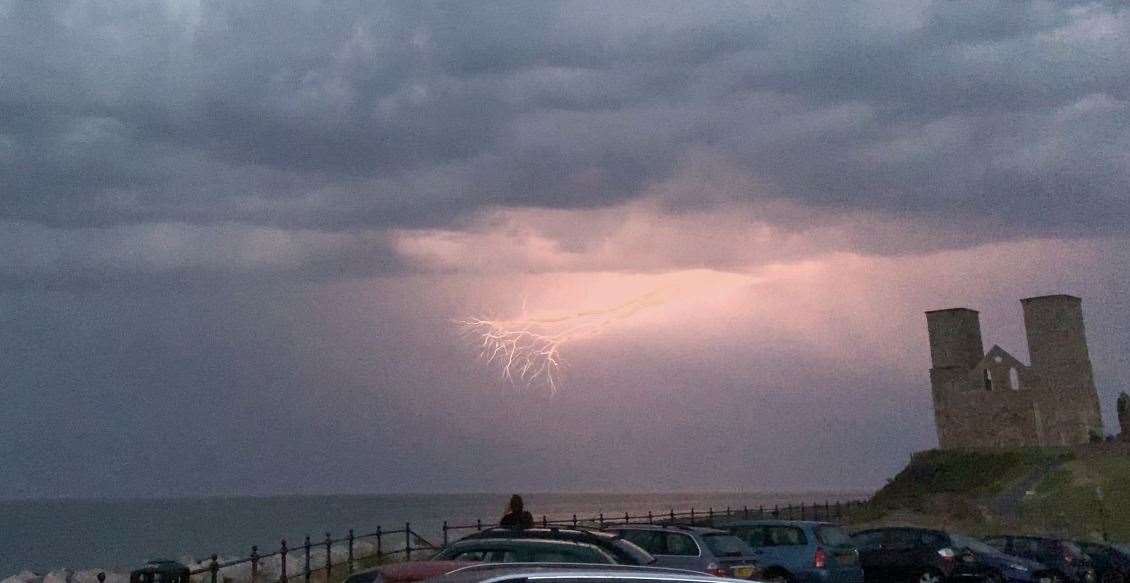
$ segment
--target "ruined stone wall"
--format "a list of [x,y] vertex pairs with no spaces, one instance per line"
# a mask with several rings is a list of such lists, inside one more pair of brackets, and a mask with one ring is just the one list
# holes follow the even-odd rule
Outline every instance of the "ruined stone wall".
[[1067,294],[1021,299],[1032,365],[1026,365],[996,345],[983,355],[978,313],[973,310],[959,308],[926,312],[933,367],[930,373],[939,443],[942,448],[977,448],[1073,445],[1087,443],[1095,432],[1102,432],[1101,413],[1085,336],[1081,300]]
[[935,395],[935,410],[940,446],[944,448],[982,448],[1072,445],[1089,442],[1091,428],[1102,427],[1096,416],[1097,403],[1084,391],[1065,391],[1060,389],[1029,385],[1023,390],[982,390],[943,391]]

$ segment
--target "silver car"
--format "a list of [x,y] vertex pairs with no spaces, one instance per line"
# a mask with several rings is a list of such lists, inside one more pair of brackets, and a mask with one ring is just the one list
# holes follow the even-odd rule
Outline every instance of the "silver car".
[[747,583],[749,582],[723,578],[685,570],[625,565],[573,564],[532,564],[510,563],[506,564],[484,564],[465,567],[437,577],[425,579],[423,583]]
[[751,579],[761,577],[761,568],[753,549],[745,542],[724,530],[704,527],[673,525],[645,525],[627,524],[605,528],[642,548],[656,558],[654,565],[708,573],[715,576]]

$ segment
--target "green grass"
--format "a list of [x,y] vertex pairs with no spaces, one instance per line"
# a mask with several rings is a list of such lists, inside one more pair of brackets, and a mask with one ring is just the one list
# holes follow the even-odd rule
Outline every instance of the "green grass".
[[919,523],[923,526],[939,526],[978,535],[993,532],[1029,533],[1098,540],[1104,536],[1113,541],[1130,542],[1130,445],[1098,445],[1073,448],[1032,448],[1000,451],[932,450],[913,455],[910,463],[865,505],[850,516],[848,522],[856,524],[889,521]]
[[890,508],[909,508],[915,510],[924,510],[927,502],[932,497],[945,494],[959,494],[965,496],[985,496],[999,493],[1007,486],[1038,468],[1072,459],[1069,450],[1036,448],[1025,449],[998,451],[931,450],[915,454],[908,465],[871,499],[871,504],[881,511]]
[[1025,497],[1021,506],[1022,525],[1031,530],[1078,538],[1102,539],[1104,533],[1113,540],[1130,541],[1130,456],[1102,456],[1098,457],[1085,457],[1071,462],[1045,477],[1029,495]]

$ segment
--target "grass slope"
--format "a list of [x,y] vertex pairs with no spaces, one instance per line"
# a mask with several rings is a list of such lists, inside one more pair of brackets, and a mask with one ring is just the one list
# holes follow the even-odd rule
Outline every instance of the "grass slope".
[[954,450],[933,450],[915,454],[908,465],[871,499],[850,521],[855,524],[907,524],[942,527],[977,534],[994,532],[1045,533],[1076,538],[1100,539],[1105,533],[1110,540],[1130,541],[1130,444],[1096,444],[1071,448],[1034,448],[992,451]]

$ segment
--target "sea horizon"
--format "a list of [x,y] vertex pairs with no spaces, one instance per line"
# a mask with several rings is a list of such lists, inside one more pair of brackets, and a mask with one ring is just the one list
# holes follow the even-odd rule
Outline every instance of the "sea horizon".
[[[219,495],[140,498],[52,498],[0,500],[0,579],[26,571],[43,574],[65,569],[123,571],[157,557],[187,561],[217,554],[230,557],[248,555],[253,544],[262,552],[272,552],[284,537],[294,545],[308,535],[320,541],[328,531],[338,538],[348,530],[400,529],[409,521],[415,531],[437,543],[442,540],[442,523],[489,524],[498,518],[512,491],[503,493],[399,494],[345,494]],[[606,514],[684,511],[692,508],[724,512],[727,506],[739,512],[744,504],[750,508],[856,500],[870,493],[864,490],[811,490],[780,492],[687,491],[669,492],[520,492],[537,519]]]

